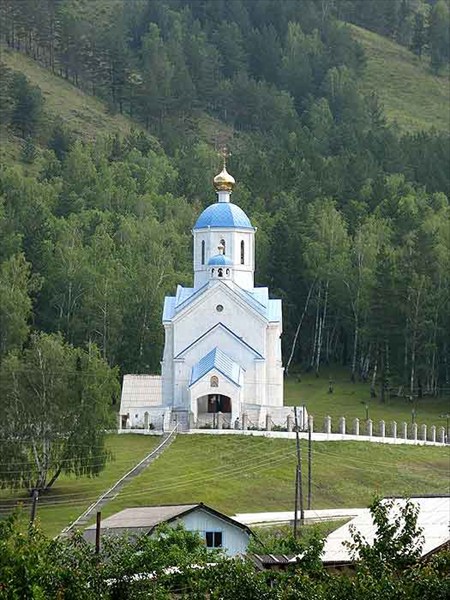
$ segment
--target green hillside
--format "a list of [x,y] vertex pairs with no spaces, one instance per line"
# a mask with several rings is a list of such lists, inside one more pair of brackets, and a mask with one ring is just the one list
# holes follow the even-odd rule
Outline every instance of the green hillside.
[[422,61],[410,51],[385,37],[356,26],[351,26],[355,39],[363,46],[367,59],[367,63],[363,78],[363,87],[367,92],[376,91],[389,121],[396,122],[403,132],[436,129],[442,131],[450,131],[449,103],[450,99],[448,76],[435,76],[431,73],[428,62]]
[[[228,513],[287,510],[293,509],[295,461],[295,444],[293,440],[282,440],[236,436],[191,436],[183,435],[153,464],[121,491],[119,495],[102,510],[105,517],[123,508],[142,505],[184,503],[202,501]],[[374,495],[400,495],[445,493],[448,486],[448,453],[444,448],[428,447],[394,446],[353,442],[322,442],[313,444],[313,481],[312,508],[362,507],[369,504]],[[108,443],[116,458],[97,478],[74,479],[66,476],[60,478],[51,492],[39,500],[39,516],[44,530],[51,535],[55,535],[80,514],[104,491],[155,445],[159,438],[110,435]],[[13,495],[3,490],[1,494],[3,511],[10,508]],[[306,442],[301,443],[306,458]]]
[[82,91],[74,86],[68,81],[58,76],[53,75],[49,70],[42,67],[36,62],[22,53],[2,48],[1,59],[10,69],[22,73],[29,79],[30,83],[39,87],[45,98],[45,109],[52,116],[60,117],[73,133],[82,137],[87,140],[95,140],[97,136],[116,133],[125,134],[129,132],[132,127],[137,128],[136,124],[123,115],[108,113],[105,104],[98,99]]

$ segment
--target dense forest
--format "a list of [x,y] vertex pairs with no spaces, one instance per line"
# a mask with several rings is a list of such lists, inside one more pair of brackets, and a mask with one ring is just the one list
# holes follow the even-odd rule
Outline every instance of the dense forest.
[[137,125],[126,137],[115,135],[87,143],[65,123],[48,114],[44,95],[22,75],[0,64],[0,119],[3,130],[21,140],[21,161],[0,168],[0,359],[27,346],[31,331],[60,332],[66,341],[81,348],[95,342],[104,358],[123,373],[158,371],[162,347],[161,309],[164,295],[192,281],[191,228],[199,211],[214,200],[211,179],[219,166],[215,149],[224,142],[233,150],[229,168],[238,181],[235,198],[257,226],[257,280],[284,300],[284,362],[289,369],[320,369],[323,364],[337,363],[348,368],[349,377],[373,380],[382,399],[388,386],[402,385],[408,395],[434,394],[450,382],[450,157],[448,132],[403,133],[387,122],[376,95],[362,93],[359,81],[365,68],[365,54],[351,33],[351,22],[386,35],[411,48],[436,74],[449,68],[449,4],[444,0],[154,0],[1,0],[0,35],[3,48],[25,53],[55,74],[103,100],[112,112],[127,114]]

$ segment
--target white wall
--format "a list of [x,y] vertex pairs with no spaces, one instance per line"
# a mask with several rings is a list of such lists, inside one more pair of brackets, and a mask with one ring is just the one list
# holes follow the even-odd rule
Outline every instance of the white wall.
[[249,539],[248,533],[238,527],[231,524],[224,520],[209,513],[203,509],[199,508],[180,519],[188,531],[198,531],[203,538],[206,531],[222,531],[222,536],[223,550],[230,556],[246,553]]
[[[198,288],[206,284],[210,279],[208,268],[208,262],[211,257],[215,256],[219,253],[218,247],[222,239],[225,241],[225,255],[229,257],[232,261],[233,279],[242,287],[246,289],[250,289],[254,287],[254,231],[242,230],[234,230],[230,228],[225,228],[221,229],[215,228],[211,229],[193,230],[193,237],[194,288]],[[203,240],[205,243],[205,264],[201,265],[201,248]],[[241,266],[241,241],[244,241],[244,264]]]
[[[201,335],[220,322],[225,325],[263,356],[265,356],[266,332],[266,324],[263,318],[242,302],[222,283],[218,283],[203,293],[201,301],[193,301],[192,305],[186,308],[184,312],[174,319],[174,350],[175,356],[183,350]],[[218,312],[216,308],[220,303],[224,308],[222,312]]]

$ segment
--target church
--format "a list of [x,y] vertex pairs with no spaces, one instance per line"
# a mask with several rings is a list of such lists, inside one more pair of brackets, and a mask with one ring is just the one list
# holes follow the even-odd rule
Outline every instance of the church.
[[256,229],[242,209],[230,200],[236,180],[227,172],[225,158],[223,170],[213,179],[217,200],[201,213],[193,228],[193,287],[178,286],[175,295],[165,297],[162,320],[165,332],[165,342],[160,375],[125,375],[123,385],[120,413],[120,428],[134,427],[164,429],[177,422],[182,429],[206,427],[240,428],[243,420],[248,427],[264,427],[269,417],[274,425],[282,425],[293,409],[283,406],[283,371],[281,351],[282,315],[281,300],[269,298],[268,288],[254,286]]

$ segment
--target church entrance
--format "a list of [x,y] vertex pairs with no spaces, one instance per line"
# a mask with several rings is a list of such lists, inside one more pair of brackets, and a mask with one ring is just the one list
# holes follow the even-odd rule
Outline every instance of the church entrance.
[[198,426],[203,427],[208,427],[217,428],[219,425],[219,413],[221,413],[222,425],[225,428],[230,427],[231,423],[232,401],[230,397],[222,394],[208,394],[197,399],[197,411]]
[[208,413],[216,413],[220,412],[225,413],[231,413],[231,398],[227,396],[220,394],[208,394]]

